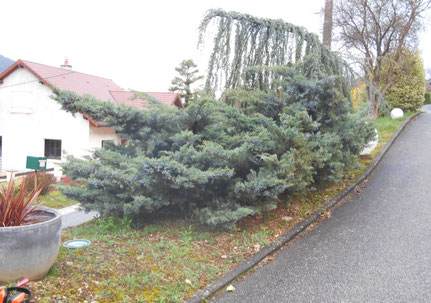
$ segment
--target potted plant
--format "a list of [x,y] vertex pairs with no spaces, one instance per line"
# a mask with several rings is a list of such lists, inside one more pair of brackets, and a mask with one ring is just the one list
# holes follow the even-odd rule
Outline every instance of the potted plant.
[[26,187],[24,178],[19,188],[19,191],[15,190],[15,179],[12,177],[8,185],[0,186],[0,282],[7,282],[15,281],[22,278],[27,278],[31,280],[37,280],[43,278],[49,270],[55,261],[59,250],[61,239],[61,216],[56,210],[49,208],[43,207],[37,204],[37,199],[41,189],[38,189],[26,196]]

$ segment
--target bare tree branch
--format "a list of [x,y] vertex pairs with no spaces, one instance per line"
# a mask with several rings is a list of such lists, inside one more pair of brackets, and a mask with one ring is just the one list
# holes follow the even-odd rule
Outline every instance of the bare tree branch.
[[[423,13],[431,7],[431,0],[346,0],[337,2],[334,8],[334,26],[338,31],[338,36],[347,50],[359,52],[363,57],[362,66],[367,84],[368,98],[371,104],[371,110],[368,117],[374,120],[377,116],[381,97],[393,84],[392,75],[395,66],[400,65],[402,51],[406,48],[415,51],[417,47],[417,35],[423,27]],[[389,64],[386,82],[380,96],[372,86],[379,87],[381,71],[383,62]],[[391,60],[386,59],[390,54]]]

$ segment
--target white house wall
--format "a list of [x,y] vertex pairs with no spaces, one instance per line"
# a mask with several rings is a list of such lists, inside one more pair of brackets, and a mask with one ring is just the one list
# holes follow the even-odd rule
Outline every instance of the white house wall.
[[[91,148],[89,141],[90,131],[89,122],[80,114],[73,115],[62,110],[59,104],[50,98],[52,91],[49,87],[40,83],[36,77],[24,68],[19,68],[4,79],[3,84],[0,85],[0,135],[2,139],[2,165],[3,171],[10,170],[25,170],[27,156],[44,156],[45,139],[62,140],[62,150],[68,154],[80,157],[88,153]],[[48,160],[48,167],[52,167],[60,160]],[[65,155],[63,151],[61,161],[65,161]]]
[[98,127],[90,126],[90,130],[89,143],[90,148],[94,150],[94,149],[101,148],[102,146],[102,141],[113,141],[118,144],[120,143],[120,139],[116,134],[114,129],[109,127]]

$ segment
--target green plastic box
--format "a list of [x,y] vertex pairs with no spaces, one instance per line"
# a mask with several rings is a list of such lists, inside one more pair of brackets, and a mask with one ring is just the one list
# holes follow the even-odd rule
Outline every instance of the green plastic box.
[[39,157],[27,156],[26,168],[30,169],[39,170],[46,170],[47,162],[47,158],[45,157]]

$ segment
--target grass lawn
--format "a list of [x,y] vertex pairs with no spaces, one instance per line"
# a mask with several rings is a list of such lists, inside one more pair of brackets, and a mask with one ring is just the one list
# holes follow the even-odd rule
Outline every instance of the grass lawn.
[[[66,197],[60,192],[56,190],[52,190],[48,193],[43,195],[39,195],[38,199],[38,203],[41,203],[42,206],[58,209],[59,209],[79,203],[79,202],[72,200],[71,200]],[[18,177],[15,181],[15,187],[17,187],[21,185],[22,179]],[[6,185],[7,185],[6,181],[5,183],[1,184],[1,186]]]
[[373,122],[379,134],[379,144],[377,148],[377,153],[375,152],[372,154],[376,155],[381,148],[382,147],[389,141],[392,135],[397,129],[402,122],[407,118],[415,114],[414,112],[406,112],[403,118],[399,118],[394,120],[389,117],[383,117],[379,118]]
[[[222,232],[209,231],[180,220],[166,220],[148,224],[140,228],[133,228],[128,219],[101,218],[80,227],[63,230],[63,241],[74,239],[85,238],[93,241],[90,248],[72,251],[61,248],[57,261],[44,280],[29,284],[36,302],[116,302],[182,302],[196,291],[201,289],[274,240],[312,212],[322,207],[325,202],[351,184],[363,171],[378,151],[374,151],[372,156],[361,157],[358,168],[350,172],[342,181],[315,192],[298,194],[288,203],[279,202],[279,208],[260,216],[249,217],[241,221],[234,230]],[[381,143],[378,149],[387,141],[402,121],[382,118],[374,122],[380,134]]]
[[67,198],[60,192],[56,190],[54,190],[44,195],[40,195],[38,198],[38,202],[43,204],[42,205],[42,206],[49,207],[57,209],[59,209],[79,203],[77,201],[71,200]]

